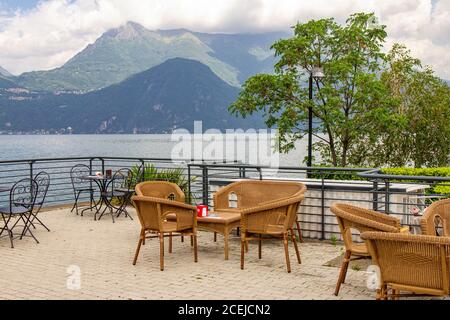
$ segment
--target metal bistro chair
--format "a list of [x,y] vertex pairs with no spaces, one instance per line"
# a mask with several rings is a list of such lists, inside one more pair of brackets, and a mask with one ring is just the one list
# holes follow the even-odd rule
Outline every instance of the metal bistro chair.
[[[108,184],[106,189],[107,191],[103,195],[108,201],[108,206],[110,210],[114,209],[118,218],[123,213],[132,220],[133,220],[126,209],[127,205],[131,204],[131,198],[134,194],[135,190],[134,189],[133,181],[135,181],[132,170],[124,168],[119,170],[113,175],[112,180]],[[100,217],[99,220],[101,219],[105,211],[104,211]],[[112,216],[115,213],[111,212]],[[114,222],[114,216],[113,219]]]
[[[38,185],[35,180],[28,178],[26,179],[22,179],[13,186],[10,192],[10,202],[9,206],[0,208],[0,213],[3,219],[4,225],[0,232],[0,238],[4,232],[7,232],[9,236],[12,248],[14,248],[13,240],[14,240],[13,230],[21,220],[24,224],[23,230],[20,237],[21,239],[28,232],[38,244],[39,242],[31,231],[29,227],[30,220],[36,199],[38,189]],[[12,218],[16,218],[15,223],[10,227]]]
[[[78,216],[79,212],[78,203],[81,193],[90,193],[90,207],[87,209],[92,209],[95,207],[95,203],[94,196],[95,190],[92,186],[91,183],[81,178],[91,175],[91,170],[87,165],[80,164],[73,167],[70,172],[70,176],[73,188],[75,202],[71,210],[72,213],[75,209]],[[83,216],[83,212],[81,212],[81,216]]]
[[26,230],[25,228],[21,236],[24,236],[28,228],[32,227],[36,230],[36,224],[43,226],[50,233],[50,229],[37,217],[44,204],[50,184],[50,177],[48,173],[42,171],[36,175],[34,179],[37,183],[38,187],[36,198],[33,211],[32,210],[30,218],[30,222],[28,225]]

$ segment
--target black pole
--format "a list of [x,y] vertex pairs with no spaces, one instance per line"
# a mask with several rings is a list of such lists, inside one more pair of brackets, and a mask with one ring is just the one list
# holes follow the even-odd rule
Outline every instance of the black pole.
[[[307,167],[311,168],[312,166],[312,141],[313,121],[313,112],[311,104],[309,107],[309,117],[308,138],[308,158]],[[313,97],[313,76],[311,72],[309,80],[309,97],[310,103],[312,103]]]

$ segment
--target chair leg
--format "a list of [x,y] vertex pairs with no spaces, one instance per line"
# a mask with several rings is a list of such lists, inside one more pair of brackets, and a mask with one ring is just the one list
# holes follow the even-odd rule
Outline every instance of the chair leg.
[[[76,215],[79,215],[78,202],[78,200],[80,196],[81,192],[79,191],[76,196],[75,199],[75,203]],[[82,215],[83,217],[83,214]]]
[[11,215],[8,216],[8,219],[6,219],[4,214],[2,214],[2,218],[4,222],[4,225],[2,229],[1,228],[0,236],[4,233],[2,232],[6,230],[7,234],[8,233],[10,240],[11,244],[11,248],[14,248],[13,239],[13,235],[12,230],[8,227],[9,223],[11,220]]
[[[136,248],[135,256],[133,261],[133,265],[136,265],[137,261],[140,251],[141,246],[143,242],[143,237],[141,236],[138,243],[137,250]],[[145,235],[144,236],[145,238]]]
[[72,213],[75,209],[76,205],[76,202],[74,202],[74,206],[73,204],[72,208],[70,212]]
[[194,245],[193,240],[193,236],[191,236],[190,239],[191,247],[195,246]]
[[37,213],[35,214],[33,214],[33,218],[30,222],[30,224],[34,227],[32,228],[36,229],[33,224],[34,220],[37,220],[39,224],[45,228],[49,233],[50,231],[50,229],[37,217]]
[[299,264],[301,264],[301,258],[300,253],[297,242],[294,232],[293,228],[292,230],[291,228],[291,238],[294,245],[294,246],[296,253],[297,259]]
[[13,238],[14,238],[13,236],[13,232],[11,230],[7,230],[9,235],[11,246],[12,249],[14,249]]
[[182,235],[181,238],[181,242],[184,243],[184,235]]
[[217,242],[217,232],[214,232],[214,242]]
[[392,300],[399,300],[399,299],[398,295],[400,294],[400,290],[396,289],[393,289],[392,292]]
[[241,240],[241,270],[244,270],[244,266],[245,252],[246,241],[245,240]]
[[197,235],[195,235],[193,236],[194,252],[194,262],[197,263],[198,261],[198,252],[197,239]]
[[170,233],[169,238],[169,253],[171,254],[173,251],[173,242],[172,233]]
[[164,271],[164,234],[162,233],[159,234],[160,248],[160,270],[163,271]]
[[228,231],[226,231],[224,237],[224,244],[225,260],[228,261],[229,259],[229,236]]
[[300,224],[298,220],[297,218],[296,225],[299,238],[299,242],[302,243],[304,242],[301,229]]
[[258,255],[259,259],[262,259],[262,236],[260,235],[259,234],[258,250]]
[[288,245],[288,241],[287,234],[284,234],[283,238],[283,242],[285,251],[285,255],[287,268],[287,272],[290,273],[291,273],[291,269],[289,256]]
[[340,290],[341,284],[345,282],[347,271],[350,260],[351,255],[351,251],[347,250],[345,253],[344,259],[342,263],[340,273],[337,284],[336,283],[335,296],[338,296]]

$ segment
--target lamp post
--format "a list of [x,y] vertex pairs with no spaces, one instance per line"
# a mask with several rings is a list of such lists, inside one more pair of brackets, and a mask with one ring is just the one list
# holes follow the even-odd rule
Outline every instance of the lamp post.
[[[312,166],[312,149],[313,127],[313,110],[311,104],[309,107],[309,115],[308,138],[308,158],[307,167],[311,168]],[[323,71],[323,68],[319,67],[314,67],[310,73],[309,82],[309,99],[312,104],[313,96],[313,81],[316,79],[320,79],[325,77],[325,75]]]

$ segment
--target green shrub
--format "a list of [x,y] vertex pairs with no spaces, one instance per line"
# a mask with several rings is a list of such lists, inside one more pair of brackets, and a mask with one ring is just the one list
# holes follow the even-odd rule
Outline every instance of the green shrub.
[[[178,185],[183,192],[188,196],[189,190],[189,180],[187,176],[184,172],[184,168],[171,168],[163,169],[157,168],[152,164],[145,164],[144,166],[143,181],[165,181],[173,183]],[[136,165],[131,169],[134,177],[137,177],[140,166]],[[191,183],[195,181],[195,177],[191,177]],[[186,198],[186,202],[191,202],[191,199]]]
[[[330,166],[326,165],[318,165],[312,170],[310,170],[310,174],[309,177],[313,179],[337,180],[365,180],[365,179],[358,176],[358,172],[354,171],[353,171],[330,170],[325,168],[331,168]],[[321,170],[321,168],[323,168],[326,170]],[[371,169],[366,169],[369,170]]]
[[450,167],[443,167],[439,168],[384,168],[380,171],[385,174],[396,175],[421,176],[431,176],[446,177],[450,177]]
[[[391,175],[417,176],[434,177],[450,177],[450,167],[442,167],[440,168],[385,168],[381,169],[381,173]],[[339,180],[367,180],[360,177],[357,172],[353,173],[352,172],[330,171],[321,171],[320,167],[312,171],[310,177],[314,179]],[[427,194],[446,195],[450,195],[450,183],[439,183],[427,190]],[[405,178],[405,180],[401,180],[401,182],[408,182]],[[409,182],[415,182],[416,181],[410,180]],[[325,168],[328,166],[323,166],[321,167]]]
[[[440,168],[384,168],[381,170],[383,174],[396,175],[414,176],[435,177],[450,177],[450,167],[442,167]],[[450,183],[440,183],[434,186],[427,192],[431,194],[444,195],[450,195]]]

